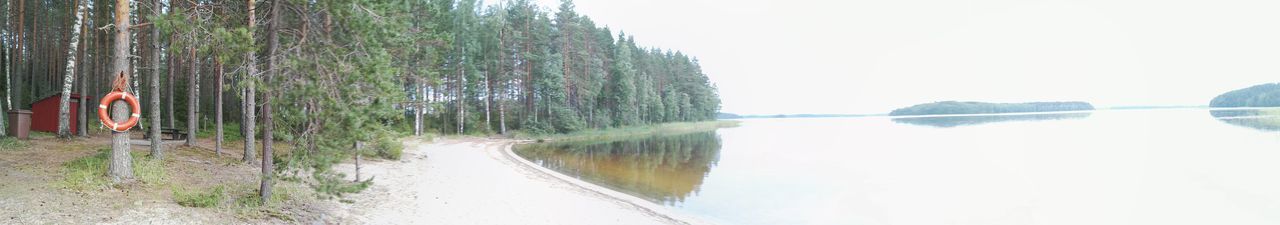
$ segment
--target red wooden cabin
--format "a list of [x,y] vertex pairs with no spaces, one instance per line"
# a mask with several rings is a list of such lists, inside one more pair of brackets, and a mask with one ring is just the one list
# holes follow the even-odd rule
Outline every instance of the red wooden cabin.
[[[59,116],[58,113],[61,100],[61,93],[39,100],[31,105],[31,130],[57,133]],[[80,95],[73,93],[70,97],[70,129],[73,134],[78,131],[78,118]]]

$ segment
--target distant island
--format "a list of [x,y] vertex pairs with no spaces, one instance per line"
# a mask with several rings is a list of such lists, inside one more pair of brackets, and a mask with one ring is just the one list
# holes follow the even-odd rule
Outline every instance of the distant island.
[[888,115],[893,116],[926,115],[967,114],[988,114],[1011,113],[1046,112],[1069,111],[1076,111],[1095,110],[1091,104],[1084,102],[1039,102],[1017,103],[997,103],[975,102],[945,101],[940,102],[921,104],[894,110]]
[[946,128],[1005,122],[1030,121],[1064,120],[1073,119],[1083,119],[1090,116],[1093,112],[1076,112],[1074,113],[1048,114],[1025,114],[1003,115],[962,116],[938,117],[909,117],[893,118],[892,121],[897,123]]
[[1276,107],[1280,106],[1280,83],[1268,83],[1231,91],[1220,95],[1214,98],[1210,102],[1210,107]]
[[717,119],[742,119],[765,118],[819,118],[842,117],[854,117],[877,116],[881,116],[879,115],[848,114],[785,114],[763,115],[742,115],[730,113],[717,113]]

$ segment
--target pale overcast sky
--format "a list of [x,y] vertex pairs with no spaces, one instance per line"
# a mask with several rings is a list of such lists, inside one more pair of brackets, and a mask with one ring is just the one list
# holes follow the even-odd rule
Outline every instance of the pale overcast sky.
[[[892,109],[919,103],[947,100],[1010,102],[1031,101],[1088,101],[1100,107],[1128,105],[1206,105],[1216,94],[1261,83],[1280,82],[1280,1],[1270,0],[1030,0],[852,0],[576,0],[577,11],[602,24],[635,36],[640,45],[679,50],[699,58],[704,70],[719,87],[724,112],[746,114],[815,113],[885,113]],[[554,10],[559,0],[538,0],[542,6]]]

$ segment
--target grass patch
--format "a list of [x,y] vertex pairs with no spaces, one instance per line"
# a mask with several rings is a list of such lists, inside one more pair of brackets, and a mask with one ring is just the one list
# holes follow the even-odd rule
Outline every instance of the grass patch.
[[224,184],[202,189],[173,189],[173,200],[178,204],[186,207],[205,208],[217,208],[233,213],[240,218],[251,220],[255,220],[267,218],[278,218],[285,221],[294,221],[286,212],[284,203],[292,201],[297,191],[297,185],[274,185],[273,194],[269,200],[264,204],[259,194],[257,185],[239,184],[228,185]]
[[[240,141],[244,139],[241,132],[241,125],[238,123],[233,123],[223,122],[224,141],[228,142],[235,141]],[[201,127],[197,132],[196,137],[203,139],[210,139],[216,137],[216,124],[210,120],[205,120]],[[186,127],[182,125],[179,129],[186,131]]]
[[31,130],[33,131],[29,131],[29,138],[35,139],[42,138],[46,138],[55,137],[56,135],[55,133],[38,131]]
[[234,193],[235,199],[231,209],[239,217],[248,219],[277,218],[286,221],[295,221],[280,207],[284,203],[292,200],[296,192],[294,185],[278,185],[283,183],[277,183],[273,188],[273,193],[270,199],[264,204],[260,197],[256,186],[240,188]]
[[204,191],[191,191],[175,188],[173,191],[173,197],[175,202],[180,205],[188,207],[208,208],[212,207],[216,207],[220,205],[225,201],[227,194],[223,185],[219,185]]
[[542,135],[527,133],[519,131],[513,132],[513,137],[523,139],[536,140],[537,142],[554,141],[580,141],[603,140],[612,140],[629,138],[650,136],[658,134],[679,134],[706,131],[714,130],[719,128],[736,127],[740,125],[741,121],[725,120],[718,120],[714,121],[692,122],[681,122],[611,128],[579,131],[563,134],[550,134]]
[[17,138],[9,137],[0,137],[0,150],[16,150],[25,148],[28,145],[26,141],[18,140]]
[[[106,188],[110,187],[111,181],[106,175],[107,166],[110,156],[110,148],[99,149],[96,154],[67,162],[62,165],[63,169],[63,177],[58,186],[68,189],[79,191]],[[143,153],[135,152],[131,152],[134,179],[143,184],[153,185],[162,183],[167,179],[167,175],[163,167],[163,162],[146,158]]]

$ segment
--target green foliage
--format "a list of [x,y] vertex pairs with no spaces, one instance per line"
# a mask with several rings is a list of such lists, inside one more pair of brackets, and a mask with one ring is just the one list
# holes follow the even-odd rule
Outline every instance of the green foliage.
[[369,187],[372,183],[373,179],[356,182],[351,182],[345,179],[344,175],[340,174],[324,173],[315,174],[316,183],[312,184],[312,188],[316,190],[317,194],[322,194],[318,197],[324,198],[335,197],[340,197],[345,194],[361,192]]
[[[108,159],[110,156],[110,149],[105,148],[98,150],[96,154],[67,162],[62,165],[62,172],[63,176],[58,186],[71,190],[80,191],[108,188],[111,183],[106,174]],[[158,160],[152,160],[145,156],[145,153],[136,152],[132,152],[132,160],[134,179],[141,183],[151,185],[160,184],[166,181],[168,177],[163,166],[163,162]]]
[[1269,83],[1249,87],[1244,89],[1234,90],[1217,96],[1211,100],[1210,107],[1275,107],[1280,106],[1280,83]]
[[1083,102],[1040,102],[1018,103],[993,103],[945,101],[940,102],[921,104],[894,110],[889,115],[893,116],[916,115],[959,114],[981,114],[1004,113],[1045,112],[1064,111],[1076,111],[1093,110],[1094,108],[1091,104]]
[[386,159],[394,160],[398,160],[401,158],[403,150],[405,147],[402,143],[392,138],[381,138],[373,145],[375,152],[377,156]]
[[[625,59],[615,62],[613,69],[613,78],[610,82],[610,87],[613,92],[610,98],[613,104],[614,118],[614,126],[624,126],[638,124],[638,111],[635,98],[636,94],[636,87],[634,83],[634,75],[635,71],[630,60],[624,60],[631,58],[631,48],[624,46],[617,50],[616,59]],[[619,45],[622,45],[624,38],[619,37]]]
[[224,202],[227,196],[224,186],[219,185],[204,191],[191,191],[178,188],[173,188],[173,197],[175,202],[180,205],[188,207],[207,208],[220,206]]

